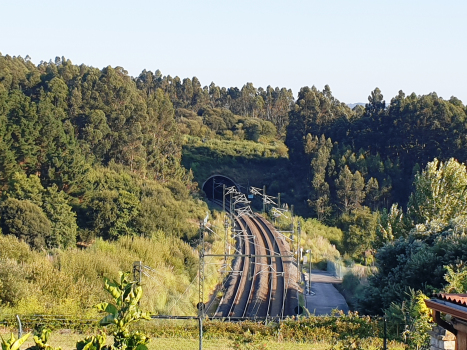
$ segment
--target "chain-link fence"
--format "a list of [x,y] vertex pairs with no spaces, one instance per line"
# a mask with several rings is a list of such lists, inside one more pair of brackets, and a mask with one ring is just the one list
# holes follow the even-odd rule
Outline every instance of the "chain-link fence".
[[350,271],[350,268],[345,267],[344,263],[340,260],[330,261],[328,259],[327,264],[327,271],[331,274],[335,276],[337,278],[342,280],[345,275]]

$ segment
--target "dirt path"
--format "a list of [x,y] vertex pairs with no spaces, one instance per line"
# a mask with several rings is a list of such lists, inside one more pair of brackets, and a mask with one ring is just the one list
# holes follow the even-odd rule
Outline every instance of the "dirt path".
[[[307,303],[307,308],[312,314],[319,315],[330,315],[333,309],[341,310],[347,313],[349,308],[344,298],[333,285],[333,283],[341,283],[341,281],[324,271],[313,270],[311,276],[312,287],[311,288],[312,293],[305,295]],[[305,273],[305,280],[308,282],[309,275]]]

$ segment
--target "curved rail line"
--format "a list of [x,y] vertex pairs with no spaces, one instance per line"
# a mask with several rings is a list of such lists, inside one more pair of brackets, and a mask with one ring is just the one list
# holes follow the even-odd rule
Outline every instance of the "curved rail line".
[[281,257],[290,253],[280,238],[276,235],[275,230],[267,220],[258,215],[250,216],[235,217],[236,226],[243,233],[238,236],[236,247],[239,255],[232,263],[233,270],[238,272],[229,275],[226,282],[225,294],[220,303],[214,316],[227,318],[258,317],[283,317],[288,314],[285,312],[287,292],[286,271]]
[[257,233],[262,238],[265,255],[274,255],[266,258],[266,270],[262,268],[263,275],[267,278],[268,282],[267,286],[268,288],[266,297],[262,299],[261,307],[253,314],[250,316],[283,316],[283,308],[284,302],[283,300],[285,295],[284,290],[284,268],[282,259],[272,228],[262,224],[263,222],[258,215],[252,218],[248,218],[254,226]]

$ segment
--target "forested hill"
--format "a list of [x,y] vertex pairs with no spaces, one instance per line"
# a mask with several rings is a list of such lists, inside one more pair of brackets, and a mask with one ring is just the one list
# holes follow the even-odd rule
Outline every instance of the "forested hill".
[[373,210],[387,208],[395,201],[405,205],[411,190],[413,175],[434,158],[445,160],[453,157],[462,162],[467,161],[466,107],[455,97],[445,100],[432,93],[421,97],[414,94],[407,96],[401,91],[387,105],[380,90],[376,89],[369,95],[369,102],[364,106],[357,106],[352,110],[335,99],[327,87],[322,91],[306,87],[301,89],[294,107],[289,116],[290,120],[287,131],[286,143],[290,150],[290,158],[293,164],[308,174],[307,178],[310,184],[308,197],[316,216],[327,217],[336,211],[347,212],[364,204]]
[[174,108],[167,94],[160,90],[147,91],[138,89],[137,84],[121,67],[98,69],[84,65],[77,66],[65,59],[57,59],[53,62],[43,62],[36,66],[31,62],[20,57],[0,56],[0,145],[1,227],[4,234],[12,233],[35,247],[66,247],[75,244],[76,240],[89,241],[95,237],[116,238],[122,235],[154,236],[162,233],[189,240],[197,231],[197,218],[205,217],[206,205],[195,198],[197,186],[191,183],[192,174],[180,165],[182,137],[175,119]]
[[[219,87],[213,83],[203,87],[197,78],[174,78],[145,70],[137,77],[132,77],[121,67],[97,69],[83,64],[79,66],[64,58],[35,65],[28,59],[0,55],[0,183],[2,190],[2,232],[29,232],[24,228],[13,227],[7,216],[19,210],[26,216],[30,215],[43,218],[40,227],[49,246],[65,246],[76,239],[85,240],[97,236],[110,238],[125,234],[151,235],[163,228],[189,240],[196,232],[196,216],[202,217],[205,210],[196,199],[197,193],[190,167],[198,181],[214,170],[233,168],[246,180],[250,174],[263,174],[267,188],[280,193],[304,215],[337,225],[346,231],[356,220],[374,223],[373,213],[397,203],[406,206],[411,189],[413,175],[435,157],[442,160],[453,157],[462,162],[466,160],[466,107],[455,97],[446,100],[433,93],[425,96],[399,94],[386,103],[378,88],[371,92],[368,104],[351,109],[334,97],[328,85],[322,90],[307,87],[301,88],[296,101],[291,90],[284,88],[257,88],[249,82],[240,89]],[[30,230],[28,240],[34,243],[34,230]],[[188,160],[181,165],[182,150]],[[235,161],[246,158],[246,163]],[[39,239],[36,244],[45,244]]]
[[[272,141],[285,134],[289,111],[293,103],[292,91],[284,89],[257,89],[248,83],[241,91],[237,88],[202,87],[197,78],[181,80],[177,77],[163,76],[158,72],[143,71],[139,77],[133,78],[121,67],[97,69],[86,65],[73,65],[71,61],[62,57],[35,65],[28,58],[0,55],[0,185],[1,191],[0,226],[4,234],[14,234],[35,247],[51,248],[73,246],[76,240],[86,242],[98,237],[114,239],[122,235],[173,235],[189,241],[197,231],[197,219],[205,217],[206,205],[199,198],[199,192],[190,169],[181,165],[182,145],[186,137],[209,139],[249,140],[255,143],[262,137]],[[287,156],[285,146],[280,142],[280,155]]]

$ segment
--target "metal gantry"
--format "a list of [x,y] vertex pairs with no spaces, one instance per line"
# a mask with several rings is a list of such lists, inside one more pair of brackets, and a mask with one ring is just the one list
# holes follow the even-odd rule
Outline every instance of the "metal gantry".
[[[239,230],[235,229],[235,218],[239,218],[243,216],[253,217],[254,214],[249,205],[251,203],[245,194],[239,191],[236,186],[226,187],[223,183],[223,191],[222,206],[224,213],[226,205],[226,196],[230,194],[229,208],[232,232],[232,238],[242,238],[239,242],[254,240],[255,236],[249,233],[245,230]],[[226,215],[224,223],[225,232],[224,237],[224,254],[220,255],[216,254],[205,254],[204,248],[200,249],[200,301],[200,306],[204,297],[204,293],[202,289],[201,283],[204,283],[204,273],[201,269],[205,266],[204,257],[224,257],[224,271],[227,271],[227,258],[246,257],[252,258],[257,257],[293,258],[293,255],[286,255],[274,254],[264,255],[254,254],[246,255],[237,253],[233,254],[227,253],[227,240],[228,224]],[[280,193],[278,197],[269,196],[265,194],[265,185],[262,189],[251,186],[249,187],[250,193],[262,196],[263,208],[268,204],[277,205],[274,199],[278,198],[278,203],[280,203]],[[271,262],[266,269],[261,269],[261,271],[255,274],[267,272],[277,274]],[[280,213],[285,213],[286,209],[273,207],[273,209]],[[243,272],[232,269],[229,273],[237,273],[241,274]],[[276,232],[282,236],[288,238],[277,231]],[[202,230],[205,230],[205,222]],[[204,241],[200,237],[200,242]],[[238,208],[237,205],[243,205]],[[280,274],[285,275],[282,271]]]
[[[199,324],[199,349],[202,349],[203,343],[203,321],[206,315],[206,311],[204,301],[205,263],[205,258],[210,257],[214,257],[223,258],[223,271],[230,274],[242,274],[243,271],[228,270],[227,265],[228,258],[246,257],[253,258],[294,258],[294,254],[282,255],[280,253],[272,254],[242,254],[238,252],[230,254],[230,246],[227,241],[228,239],[229,217],[232,236],[232,238],[244,238],[239,241],[250,241],[251,238],[254,244],[255,236],[242,229],[236,230],[235,219],[244,216],[253,217],[254,213],[249,206],[250,202],[245,194],[238,191],[236,186],[227,187],[222,183],[222,210],[226,214],[226,196],[230,196],[229,205],[229,215],[224,216],[224,254],[206,254],[204,240],[204,233],[209,229],[207,226],[207,220],[200,222],[199,273],[198,271],[199,291],[198,316]],[[272,211],[275,216],[285,216],[286,209],[280,207],[280,194],[276,197],[266,195],[265,185],[262,189],[250,186],[250,193],[261,196],[263,204],[263,213],[268,205],[272,205]],[[255,265],[261,265],[260,270],[253,275],[255,276],[262,273],[275,274],[275,275],[285,277],[285,272],[279,272],[275,270],[272,262],[269,264],[254,262]],[[299,235],[297,242],[297,266],[299,269],[300,223],[298,229]],[[294,228],[293,219],[293,205],[292,207],[292,227],[291,231],[282,231],[283,233],[288,232],[292,233],[292,243],[293,241]],[[277,230],[276,233],[285,238],[290,239]],[[282,307],[284,309],[285,301],[285,293]],[[216,186],[213,182],[213,193]],[[297,288],[297,302],[299,301]]]

